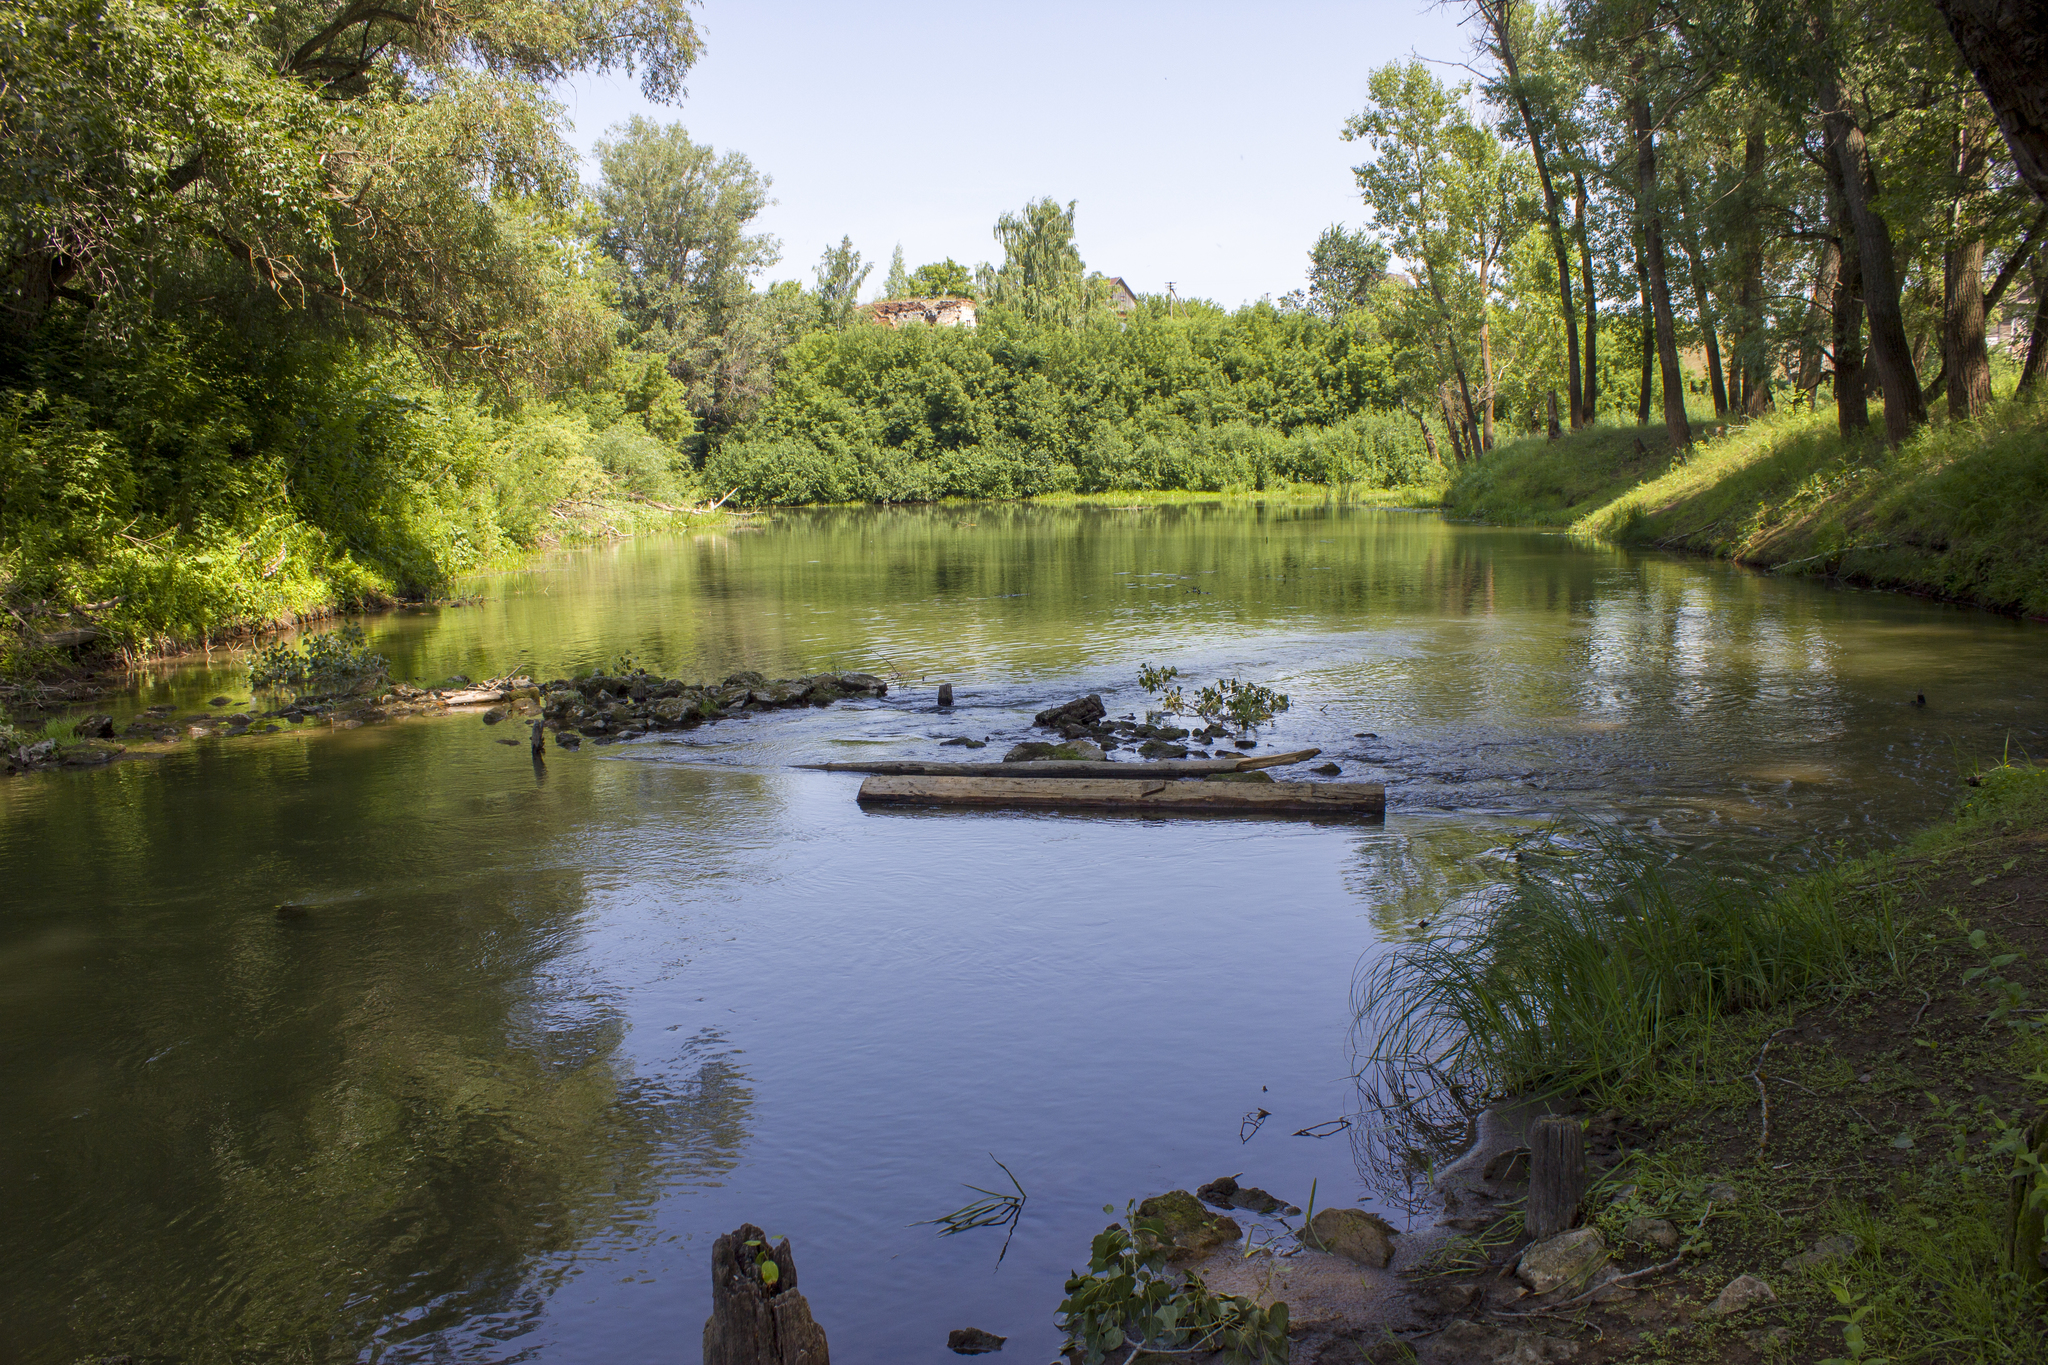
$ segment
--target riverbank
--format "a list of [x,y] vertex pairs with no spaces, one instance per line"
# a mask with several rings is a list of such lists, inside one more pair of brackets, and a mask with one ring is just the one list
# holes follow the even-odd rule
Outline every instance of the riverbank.
[[1977,420],[1933,422],[1894,451],[1876,435],[1846,440],[1836,432],[1832,410],[1781,411],[1747,423],[1705,425],[1690,457],[1674,453],[1660,429],[1596,426],[1553,442],[1535,436],[1505,444],[1463,473],[1445,494],[1442,505],[1451,516],[1554,527],[1624,543],[1701,553],[1779,572],[1917,593],[2005,612],[2048,617],[2048,404],[2006,399]]
[[2037,1298],[2039,1227],[2015,1259],[2006,1249],[2012,1188],[2034,1185],[2024,1132],[2041,1112],[2048,1072],[2040,993],[2048,987],[2048,930],[2037,909],[2048,889],[2048,769],[2002,766],[1980,775],[1956,814],[1897,849],[1773,891],[1753,887],[1723,897],[1650,868],[1617,880],[1535,877],[1574,895],[1522,894],[1487,922],[1455,925],[1456,953],[1410,948],[1373,981],[1381,1051],[1397,1054],[1448,1021],[1472,1030],[1451,1074],[1553,1095],[1547,1106],[1583,1121],[1594,1176],[1581,1227],[1530,1253],[1518,1203],[1526,1173],[1499,1161],[1450,1185],[1451,1225],[1464,1231],[1414,1274],[1434,1323],[1411,1338],[1425,1359],[1547,1359],[1727,1362],[1856,1360],[2031,1361],[2048,1359]]

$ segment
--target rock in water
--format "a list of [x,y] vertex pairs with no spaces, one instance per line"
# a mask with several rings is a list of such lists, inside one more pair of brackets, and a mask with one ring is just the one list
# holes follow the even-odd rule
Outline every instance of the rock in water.
[[1356,1262],[1382,1269],[1393,1259],[1395,1230],[1383,1220],[1363,1210],[1348,1208],[1327,1208],[1317,1212],[1309,1225],[1310,1240],[1315,1245]]
[[83,739],[114,739],[116,732],[115,722],[108,715],[88,715],[76,723],[75,732],[76,736]]
[[975,1328],[970,1327],[949,1332],[947,1344],[949,1350],[957,1354],[972,1355],[996,1352],[1001,1350],[1007,1338]]
[[1105,753],[1099,744],[1084,738],[1063,743],[1055,747],[1050,757],[1057,760],[1090,761],[1099,762],[1105,760]]
[[1198,1259],[1217,1247],[1238,1240],[1243,1230],[1233,1219],[1210,1213],[1186,1190],[1177,1190],[1141,1201],[1136,1214],[1140,1221],[1153,1221],[1159,1224],[1158,1235],[1142,1231],[1137,1239],[1140,1251],[1164,1246],[1168,1263],[1182,1262]]
[[1589,1227],[1580,1227],[1532,1244],[1523,1253],[1515,1273],[1532,1293],[1540,1295],[1568,1284],[1576,1284],[1589,1278],[1607,1260],[1607,1250],[1599,1231]]
[[1055,746],[1048,743],[1027,741],[1016,745],[1007,751],[1002,761],[1007,763],[1048,760],[1054,756]]
[[1728,1316],[1759,1305],[1776,1301],[1777,1297],[1766,1282],[1752,1275],[1743,1274],[1731,1281],[1708,1307],[1702,1311],[1702,1316],[1715,1317]]
[[1055,728],[1067,724],[1089,725],[1105,717],[1106,710],[1098,695],[1090,695],[1038,713],[1035,718],[1035,725]]
[[713,1302],[703,1333],[703,1365],[829,1365],[827,1341],[801,1293],[788,1239],[771,1246],[765,1233],[752,1225],[745,1225],[715,1242],[712,1257]]

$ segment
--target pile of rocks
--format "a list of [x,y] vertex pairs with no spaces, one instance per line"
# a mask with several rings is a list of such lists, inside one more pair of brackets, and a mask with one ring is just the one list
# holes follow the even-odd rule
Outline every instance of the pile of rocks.
[[[1189,756],[1189,743],[1200,745],[1216,742],[1230,733],[1217,723],[1198,729],[1138,722],[1133,718],[1110,720],[1099,695],[1091,694],[1036,714],[1035,725],[1053,730],[1070,743],[1092,743],[1105,753],[1118,748],[1133,748],[1145,759],[1177,759]],[[1006,761],[1024,761],[1035,758],[1072,757],[1076,755],[1055,752],[1056,745],[1020,745]],[[1042,749],[1046,752],[1018,753],[1019,749]]]
[[736,672],[717,684],[692,684],[642,673],[626,676],[597,675],[577,680],[560,680],[507,695],[508,708],[484,717],[488,724],[513,712],[540,715],[563,747],[577,747],[585,738],[601,743],[636,737],[647,732],[689,729],[724,716],[752,711],[826,705],[842,699],[884,697],[888,684],[875,675],[853,672],[771,680],[758,672]]

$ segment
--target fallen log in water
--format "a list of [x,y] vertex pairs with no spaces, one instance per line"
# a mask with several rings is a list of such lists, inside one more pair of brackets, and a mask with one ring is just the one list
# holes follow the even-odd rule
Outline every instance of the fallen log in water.
[[863,762],[833,762],[794,765],[803,769],[899,776],[1056,779],[1155,780],[1242,772],[1302,762],[1321,753],[1314,748],[1281,754],[1253,757],[1170,760],[1154,762],[1123,762],[1084,760],[1039,760],[1015,762],[967,763],[915,760],[878,760]]
[[1328,782],[1217,783],[1157,779],[1148,783],[1087,778],[879,775],[869,777],[860,788],[858,800],[866,805],[929,805],[1001,808],[1313,813],[1384,815],[1384,788],[1378,783]]

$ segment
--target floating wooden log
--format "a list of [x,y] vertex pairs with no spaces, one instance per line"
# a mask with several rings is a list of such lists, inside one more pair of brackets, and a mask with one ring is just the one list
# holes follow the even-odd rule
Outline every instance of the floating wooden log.
[[859,802],[872,805],[929,805],[1011,808],[1358,814],[1383,815],[1385,807],[1384,788],[1378,783],[1320,782],[1219,783],[1157,779],[1148,783],[1092,778],[879,775],[870,777],[860,786]]
[[915,760],[877,760],[862,762],[832,762],[794,765],[809,770],[900,776],[940,776],[990,778],[1156,780],[1250,771],[1306,761],[1321,752],[1314,748],[1261,757],[1124,762],[1081,760],[1040,760],[1020,762],[967,763]]

